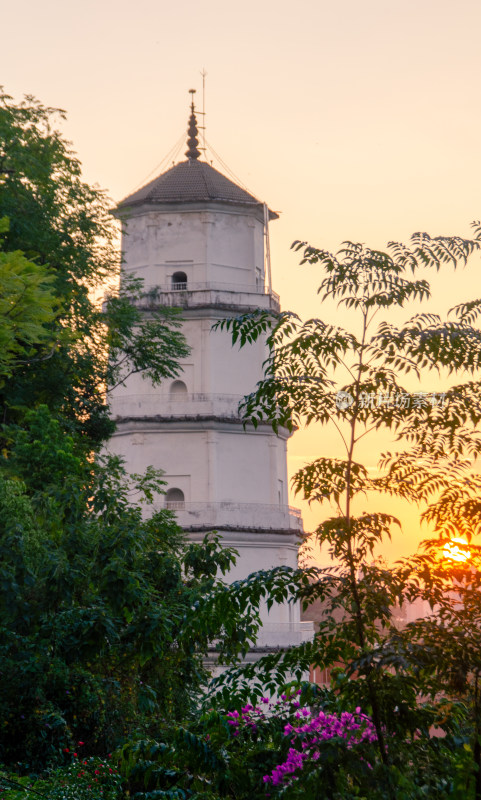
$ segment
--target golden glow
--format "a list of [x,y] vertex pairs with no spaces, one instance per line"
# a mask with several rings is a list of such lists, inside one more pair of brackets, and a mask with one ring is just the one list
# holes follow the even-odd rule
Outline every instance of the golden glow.
[[467,562],[471,557],[471,553],[469,549],[466,549],[468,544],[465,538],[461,537],[454,537],[451,541],[445,544],[443,549],[444,557],[449,560],[461,562]]

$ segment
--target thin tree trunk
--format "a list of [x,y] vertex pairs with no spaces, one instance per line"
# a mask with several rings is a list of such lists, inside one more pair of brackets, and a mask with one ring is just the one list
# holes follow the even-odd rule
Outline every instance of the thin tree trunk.
[[[351,422],[351,433],[348,454],[346,477],[346,509],[347,545],[347,558],[349,566],[351,590],[355,608],[355,619],[360,650],[366,652],[366,644],[361,600],[358,589],[356,573],[356,567],[352,545],[350,528],[351,524],[351,479],[354,450],[356,439],[355,435],[357,416],[359,409],[360,384],[362,379],[363,357],[367,327],[367,311],[364,311],[363,330],[357,370],[353,411]],[[385,743],[381,720],[381,715],[376,690],[372,678],[372,668],[368,667],[366,678],[372,710],[372,716],[377,738],[382,763],[388,768],[390,762]],[[388,787],[392,796],[392,787]]]
[[476,771],[475,778],[475,800],[481,800],[481,753],[480,736],[479,713],[479,699],[478,672],[475,676],[474,699],[474,731],[475,737],[474,741],[473,756]]

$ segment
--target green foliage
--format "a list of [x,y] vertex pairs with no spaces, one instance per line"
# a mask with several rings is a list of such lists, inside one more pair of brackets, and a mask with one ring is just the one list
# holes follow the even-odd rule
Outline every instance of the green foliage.
[[79,752],[65,754],[66,759],[70,761],[66,766],[55,770],[46,778],[37,778],[30,776],[21,778],[17,775],[0,772],[0,791],[2,800],[33,800],[39,797],[48,798],[48,800],[119,800],[124,796],[122,788],[123,780],[114,764],[108,759],[103,759],[96,757],[83,758],[81,754],[82,743],[80,743]]
[[[47,347],[51,350],[56,343],[48,326],[56,318],[59,304],[51,285],[55,278],[46,269],[26,259],[20,251],[4,252],[0,251],[0,380],[3,384],[5,378],[9,376],[16,365],[35,355],[37,345],[42,345],[45,351]],[[5,217],[0,220],[0,234],[8,232],[8,219]],[[47,358],[48,354],[39,357]]]

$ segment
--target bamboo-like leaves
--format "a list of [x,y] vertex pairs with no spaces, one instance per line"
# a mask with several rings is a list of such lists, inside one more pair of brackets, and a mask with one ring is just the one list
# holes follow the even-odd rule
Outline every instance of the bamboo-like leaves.
[[296,492],[303,492],[305,498],[311,502],[333,500],[338,504],[342,494],[346,491],[348,479],[350,481],[350,489],[352,496],[358,492],[365,492],[369,486],[369,480],[367,470],[363,465],[339,459],[329,458],[319,458],[298,471],[293,477],[293,485]]
[[348,519],[344,516],[339,516],[327,519],[318,526],[316,534],[320,542],[329,544],[330,553],[334,559],[339,559],[345,564],[351,557],[356,568],[365,567],[365,560],[368,556],[372,556],[376,545],[386,538],[391,538],[391,529],[393,525],[401,526],[399,520],[390,514],[382,513],[364,513],[359,516]]
[[233,343],[243,345],[264,337],[267,354],[264,364],[265,377],[257,386],[256,391],[247,397],[240,407],[245,419],[256,426],[262,422],[271,424],[276,431],[281,425],[291,430],[296,426],[316,421],[327,423],[335,413],[335,397],[331,390],[333,383],[328,372],[344,365],[344,354],[359,347],[356,337],[340,328],[326,324],[322,320],[312,319],[302,324],[296,315],[284,314],[276,316],[261,311],[235,319],[223,320],[216,324],[217,329],[231,331]]
[[378,331],[371,343],[378,348],[374,353],[379,357],[384,350],[390,363],[395,363],[398,369],[403,366],[403,359],[408,359],[413,365],[418,375],[420,370],[438,370],[445,368],[449,374],[462,369],[471,372],[481,369],[481,331],[461,322],[442,322],[438,316],[422,314],[411,318],[404,327],[400,328],[386,322],[379,325]]
[[476,299],[457,305],[449,310],[449,315],[454,315],[462,323],[469,325],[473,325],[479,317],[481,313],[481,299]]
[[463,536],[469,543],[473,536],[481,534],[481,475],[470,473],[460,475],[456,480],[452,480],[446,485],[438,498],[422,513],[422,519],[434,525],[435,531],[440,538],[456,537]]

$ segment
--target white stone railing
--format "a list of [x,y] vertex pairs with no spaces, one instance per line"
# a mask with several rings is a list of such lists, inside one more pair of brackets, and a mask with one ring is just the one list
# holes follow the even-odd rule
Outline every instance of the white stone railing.
[[186,288],[174,288],[184,284],[165,285],[154,288],[137,303],[140,307],[150,308],[156,304],[177,307],[194,307],[208,305],[222,305],[254,307],[264,309],[279,310],[279,295],[263,287],[249,286],[211,282],[212,283],[188,283]]
[[267,287],[256,284],[250,284],[230,283],[213,281],[203,282],[186,282],[162,284],[158,286],[153,290],[152,294],[159,292],[163,293],[176,292],[185,292],[209,290],[216,290],[224,292],[236,292],[263,295],[269,295],[278,301],[280,299],[278,294]]
[[210,414],[234,416],[238,417],[238,407],[243,398],[243,395],[191,393],[155,394],[150,393],[146,394],[122,394],[109,396],[109,405],[112,416],[193,416]]
[[166,508],[175,512],[179,526],[186,527],[205,525],[218,527],[227,526],[234,527],[288,530],[303,532],[302,517],[299,509],[286,505],[226,502],[199,502],[165,501],[154,503],[156,509]]
[[277,622],[263,622],[261,629],[260,629],[256,644],[258,647],[267,646],[279,646],[279,647],[299,645],[307,641],[312,640],[315,632],[315,627],[312,621],[306,621],[302,622],[287,622],[283,623]]

